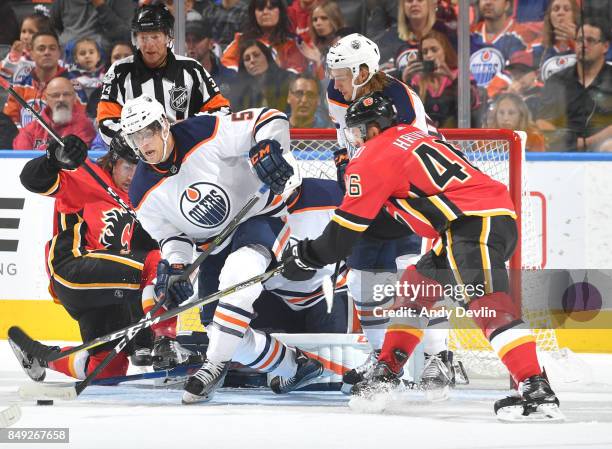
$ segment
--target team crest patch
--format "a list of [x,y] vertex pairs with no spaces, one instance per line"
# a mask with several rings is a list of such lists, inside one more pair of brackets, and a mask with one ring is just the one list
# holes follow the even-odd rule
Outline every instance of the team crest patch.
[[228,195],[222,188],[217,185],[206,182],[199,182],[190,185],[182,193],[180,199],[180,209],[183,216],[191,223],[199,227],[208,229],[217,227],[223,223],[228,218],[230,210],[230,204]]
[[470,67],[470,71],[479,87],[486,87],[495,76],[502,71],[505,65],[504,57],[500,51],[493,47],[486,47],[478,50],[471,55],[469,61]]
[[186,87],[174,87],[169,91],[170,97],[170,104],[171,108],[177,111],[185,112],[187,108],[187,100],[188,96]]
[[358,40],[354,40],[351,42],[351,46],[354,50],[358,50],[360,47],[361,46],[359,41]]
[[370,97],[367,98],[363,100],[363,105],[367,107],[368,107],[372,106],[373,102],[373,99]]

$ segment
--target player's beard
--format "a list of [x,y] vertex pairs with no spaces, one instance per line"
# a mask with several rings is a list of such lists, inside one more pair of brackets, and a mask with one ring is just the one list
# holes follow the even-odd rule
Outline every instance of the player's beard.
[[64,125],[72,121],[72,109],[67,104],[59,103],[52,111],[52,121],[57,124]]

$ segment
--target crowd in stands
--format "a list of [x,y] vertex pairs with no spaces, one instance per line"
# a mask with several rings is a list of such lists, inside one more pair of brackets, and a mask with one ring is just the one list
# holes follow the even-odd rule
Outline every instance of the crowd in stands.
[[[458,127],[458,0],[185,0],[185,55],[197,60],[214,79],[233,110],[266,106],[287,112],[292,127],[333,127],[327,110],[326,93],[329,80],[325,64],[326,52],[341,37],[358,31],[378,43],[381,54],[381,69],[411,86],[423,100],[427,112],[438,128]],[[507,127],[527,132],[528,151],[612,151],[612,0],[471,0],[470,5],[470,69],[471,127]],[[12,82],[14,88],[63,135],[74,133],[95,149],[106,149],[96,122],[96,111],[105,75],[110,65],[134,53],[130,24],[136,7],[156,0],[12,0],[0,5],[0,76]],[[0,95],[0,147],[26,150],[44,148],[48,134],[16,100]],[[163,0],[172,13],[176,9],[173,0]]]

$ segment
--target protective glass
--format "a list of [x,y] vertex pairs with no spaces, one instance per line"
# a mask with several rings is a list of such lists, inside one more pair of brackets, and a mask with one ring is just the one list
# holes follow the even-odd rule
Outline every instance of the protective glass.
[[149,141],[154,138],[157,134],[161,133],[161,127],[158,121],[150,124],[146,127],[140,130],[130,134],[125,134],[125,139],[128,144],[131,148],[135,150],[144,144],[145,141]]
[[350,127],[346,127],[343,131],[347,145],[347,151],[349,158],[352,158],[356,151],[365,143],[367,134],[367,128],[365,124]]

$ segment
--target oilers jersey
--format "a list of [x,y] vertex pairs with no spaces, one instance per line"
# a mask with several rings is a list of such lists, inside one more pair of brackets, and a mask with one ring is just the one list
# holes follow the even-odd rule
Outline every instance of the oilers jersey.
[[[204,249],[227,225],[262,185],[250,164],[248,153],[255,143],[267,139],[273,139],[279,142],[285,153],[285,157],[292,163],[298,176],[297,165],[290,155],[289,124],[286,115],[277,110],[266,108],[249,109],[225,116],[204,115],[193,117],[171,126],[170,130],[175,142],[174,149],[166,164],[148,165],[140,161],[130,188],[130,198],[141,223],[153,238],[159,241],[163,257],[171,263],[192,263],[194,245]],[[287,213],[283,197],[269,193],[260,199],[242,221],[256,215],[283,216]],[[215,252],[219,251],[226,246],[222,245]]]

